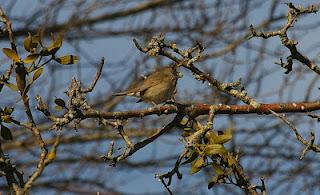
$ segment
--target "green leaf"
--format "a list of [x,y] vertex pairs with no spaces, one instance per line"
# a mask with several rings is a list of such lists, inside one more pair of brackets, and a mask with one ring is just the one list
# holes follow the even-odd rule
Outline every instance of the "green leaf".
[[67,56],[58,57],[60,58],[55,58],[55,62],[56,61],[61,64],[66,65],[73,64],[77,63],[78,59],[78,57],[73,55],[65,55]]
[[55,104],[56,104],[61,107],[64,108],[66,108],[66,105],[64,100],[59,98],[57,98],[54,100]]
[[9,48],[3,48],[2,50],[5,55],[15,62],[16,62],[20,61],[19,57],[15,51]]
[[41,67],[37,69],[34,74],[32,80],[32,82],[39,78],[41,75],[43,71],[43,67]]
[[209,144],[211,145],[206,145],[203,151],[205,155],[210,156],[217,154],[223,154],[225,151],[224,147],[222,146],[224,145],[218,144]]
[[35,54],[30,54],[22,61],[25,63],[29,64],[30,63],[34,63],[34,62],[40,55],[41,54],[33,53]]
[[13,139],[12,134],[9,128],[1,124],[1,137],[6,140],[12,140]]

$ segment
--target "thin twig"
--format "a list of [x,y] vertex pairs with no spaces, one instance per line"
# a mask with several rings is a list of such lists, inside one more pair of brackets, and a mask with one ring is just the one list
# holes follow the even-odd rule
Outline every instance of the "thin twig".
[[[12,50],[14,50],[17,54],[17,49],[14,38],[13,34],[12,27],[11,23],[9,19],[5,14],[2,8],[0,6],[0,19],[5,25],[8,32],[9,39],[11,46]],[[15,64],[13,61],[10,65],[10,66],[5,72],[2,76],[1,74],[0,80],[3,82],[7,82],[9,80],[15,66]],[[3,83],[0,83],[0,91],[1,91],[4,85]]]
[[320,152],[320,147],[316,145],[313,144],[315,139],[314,134],[313,132],[310,132],[311,137],[310,141],[305,140],[300,134],[294,125],[291,123],[289,121],[284,115],[281,115],[277,113],[272,110],[270,110],[271,113],[280,119],[289,126],[292,131],[294,132],[297,139],[299,141],[304,145],[307,147],[303,150],[303,151],[300,157],[301,160],[305,155],[305,153],[309,150],[311,150],[315,152]]
[[310,133],[310,137],[311,137],[308,143],[305,148],[302,152],[299,158],[301,160],[304,158],[307,152],[308,151],[312,149],[310,148],[314,145],[315,137],[314,132],[311,131]]
[[[115,167],[116,163],[130,156],[142,148],[151,143],[156,139],[173,128],[173,127],[177,126],[184,116],[179,114],[175,116],[175,117],[170,123],[163,128],[159,129],[158,131],[149,137],[128,147],[126,149],[123,153],[119,155],[114,157],[113,155],[113,144],[109,147],[112,147],[111,149],[109,148],[107,155],[101,156],[105,161],[111,161],[111,165]],[[122,132],[123,135],[126,132]]]
[[97,70],[95,78],[92,83],[89,87],[85,89],[81,89],[82,94],[83,93],[87,93],[92,92],[92,91],[94,88],[101,75],[104,64],[104,57],[102,57],[101,62],[100,62],[98,70]]
[[312,6],[305,8],[299,7],[295,7],[292,3],[288,3],[289,10],[287,19],[287,23],[283,25],[280,29],[275,31],[265,32],[257,31],[251,24],[250,28],[251,34],[248,39],[250,39],[254,37],[260,37],[266,39],[277,36],[280,38],[282,44],[289,49],[291,54],[287,57],[287,61],[285,64],[280,58],[280,63],[275,63],[277,64],[286,69],[285,75],[292,71],[293,59],[297,60],[308,67],[310,69],[318,74],[320,74],[320,67],[312,61],[306,56],[301,54],[298,50],[296,46],[298,42],[292,39],[288,38],[287,32],[293,25],[301,15],[305,14],[316,13],[317,9],[313,6]]
[[[207,81],[210,86],[214,86],[220,91],[228,94],[256,108],[258,108],[260,105],[256,100],[248,96],[246,91],[239,81],[235,83],[239,83],[237,86],[231,85],[219,81],[209,74],[205,73],[193,65],[198,60],[199,60],[202,55],[204,48],[202,44],[198,43],[193,47],[186,50],[181,50],[173,43],[166,43],[163,35],[153,37],[148,43],[147,46],[143,48],[135,39],[133,40],[136,46],[141,52],[146,53],[151,56],[156,56],[161,55],[167,57],[179,65],[177,66],[182,66],[190,70],[195,75],[196,79],[203,82]],[[181,57],[181,59],[177,57],[172,53],[170,51],[166,51],[166,49],[171,49],[175,53],[179,54]]]

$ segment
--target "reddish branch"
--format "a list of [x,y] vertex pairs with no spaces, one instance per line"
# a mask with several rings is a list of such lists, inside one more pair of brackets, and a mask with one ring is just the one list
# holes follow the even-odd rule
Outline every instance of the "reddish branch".
[[[131,111],[115,112],[100,112],[92,110],[84,112],[82,118],[93,118],[116,119],[120,119],[137,118],[156,114],[160,115],[167,114],[179,113],[185,115],[196,117],[200,115],[205,115],[209,113],[210,109],[210,105],[204,104],[193,104],[191,105],[177,105],[179,106],[171,105],[167,105],[152,107],[147,109]],[[223,104],[216,105],[216,114],[250,114],[254,113],[259,114],[270,114],[270,109],[278,113],[286,113],[295,112],[293,113],[302,112],[309,112],[314,111],[320,109],[320,101],[315,101],[313,102],[301,102],[283,103],[265,104],[261,104],[260,108],[255,108],[249,105],[221,105]]]

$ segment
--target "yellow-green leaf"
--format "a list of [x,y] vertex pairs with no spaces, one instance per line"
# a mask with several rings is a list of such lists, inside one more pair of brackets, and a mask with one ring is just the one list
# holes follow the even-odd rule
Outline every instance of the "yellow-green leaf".
[[47,48],[49,54],[51,54],[51,55],[56,53],[60,48],[61,47],[56,47],[53,45],[51,45],[51,46]]
[[195,131],[199,131],[199,130],[203,129],[203,127],[200,122],[199,123],[196,119],[195,121],[194,119],[193,128]]
[[30,88],[32,83],[31,83],[27,84],[27,85],[24,89],[22,94],[24,95],[27,94]]
[[56,104],[61,107],[65,108],[66,106],[65,101],[63,99],[57,98],[54,100],[55,104]]
[[185,117],[180,121],[180,124],[184,126],[188,124],[187,123],[189,122],[189,119]]
[[3,53],[12,60],[16,62],[20,61],[19,57],[15,51],[9,48],[3,48]]
[[192,174],[196,173],[201,170],[201,169],[205,164],[205,159],[202,157],[198,159],[192,163],[192,166],[190,172]]
[[62,35],[60,34],[58,34],[58,36],[55,40],[53,35],[51,36],[52,42],[52,43],[49,47],[45,47],[40,51],[40,55],[43,56],[47,56],[55,54],[60,48],[62,45]]
[[53,47],[55,46],[51,46],[49,47],[45,47],[40,51],[40,55],[42,56],[46,56],[53,55],[57,52],[59,48]]
[[3,111],[5,114],[10,115],[11,115],[14,110],[14,108],[12,107],[5,107]]
[[232,131],[230,128],[226,130],[227,131],[222,134],[223,135],[218,135],[217,140],[216,138],[216,143],[221,144],[225,143],[231,140],[232,138]]
[[213,176],[210,180],[208,184],[208,189],[211,189],[218,181],[218,176]]
[[190,172],[190,174],[194,174],[200,171],[201,169],[202,168],[192,166]]
[[31,49],[32,37],[30,33],[28,33],[28,38],[27,36],[24,40],[24,47],[26,51],[31,52]]
[[187,158],[187,160],[180,164],[185,164],[190,163],[196,159],[199,155],[197,152],[193,151],[191,152],[190,153]]
[[43,67],[41,67],[37,69],[34,74],[33,77],[32,81],[34,81],[40,77],[43,71]]
[[1,124],[1,137],[6,140],[12,140],[13,138],[12,139],[12,134],[9,128]]
[[19,91],[18,87],[15,85],[11,83],[8,82],[4,83],[4,84],[12,90],[15,91]]
[[183,137],[188,137],[192,134],[189,129],[184,128],[184,132],[180,135]]
[[209,144],[216,144],[216,141],[218,136],[215,132],[211,131],[208,131],[205,136],[208,141]]
[[51,161],[55,159],[56,157],[56,151],[54,148],[49,151],[51,152],[49,152],[47,157],[48,161]]
[[23,61],[23,62],[28,64],[29,63],[34,63],[34,61],[41,55],[39,54],[35,53],[33,54],[29,54]]
[[34,51],[38,46],[39,44],[40,46],[41,40],[40,32],[36,32],[38,33],[32,36],[32,45],[31,46]]
[[225,150],[223,146],[224,145],[219,144],[213,144],[205,146],[204,151],[203,151],[205,155],[210,156],[216,154],[222,154],[226,151]]
[[40,51],[40,55],[43,56],[48,56],[53,54],[54,53],[50,52],[48,48],[46,47],[44,48]]
[[38,32],[37,34],[33,36],[29,33],[28,34],[28,38],[27,36],[24,40],[24,46],[25,50],[31,53],[36,51],[37,48],[40,43],[40,36]]
[[232,167],[236,162],[236,161],[232,156],[228,156],[227,159],[229,168],[230,167]]
[[231,140],[232,138],[232,131],[231,129],[227,129],[223,134],[219,135],[212,131],[207,132],[206,137],[206,138],[210,144],[223,144]]
[[56,111],[60,111],[64,108],[58,105],[56,105],[55,108]]
[[205,163],[204,158],[200,157],[202,158],[200,158],[195,161],[194,160],[193,166],[198,168],[203,167]]
[[54,41],[53,46],[56,48],[60,48],[62,46],[63,40],[62,35],[60,32],[57,37]]
[[216,174],[219,175],[224,175],[225,173],[223,169],[222,170],[221,166],[215,163],[213,164],[213,168]]
[[190,131],[194,129],[191,128],[193,121],[194,120],[190,120],[188,117],[184,117],[180,122],[180,124],[184,127],[183,130],[186,131]]
[[73,64],[77,63],[78,59],[77,56],[71,55],[65,55],[67,56],[58,57],[60,58],[55,58],[55,61],[59,62],[58,63],[66,65]]
[[6,123],[11,123],[12,121],[12,117],[9,115],[2,115],[1,117],[1,121],[5,122]]

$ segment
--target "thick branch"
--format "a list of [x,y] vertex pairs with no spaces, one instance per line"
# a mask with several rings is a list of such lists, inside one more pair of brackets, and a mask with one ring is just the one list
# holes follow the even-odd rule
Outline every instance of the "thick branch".
[[[149,109],[131,111],[115,112],[101,112],[92,110],[83,113],[82,119],[89,118],[119,119],[140,118],[145,116],[157,114],[158,115],[178,113],[195,117],[201,115],[205,115],[209,113],[210,109],[210,105],[204,104],[193,104],[186,106],[181,106],[167,105],[148,108]],[[313,102],[301,102],[283,103],[265,104],[261,104],[260,108],[255,108],[249,105],[224,105],[220,104],[216,106],[215,114],[270,114],[270,109],[278,113],[287,113],[308,112],[318,110],[320,109],[320,101]]]

